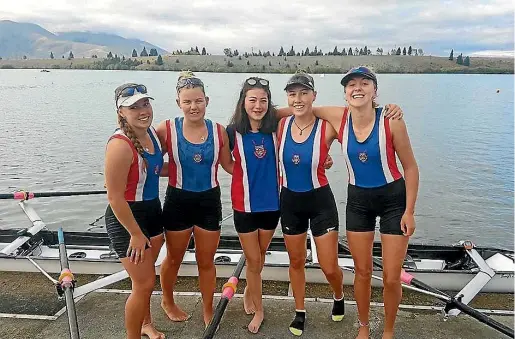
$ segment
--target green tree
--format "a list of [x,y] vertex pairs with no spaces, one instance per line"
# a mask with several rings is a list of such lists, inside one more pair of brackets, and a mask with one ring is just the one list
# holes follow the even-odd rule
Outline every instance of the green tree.
[[353,55],[353,52],[351,47],[349,47],[348,51],[348,55],[351,56]]
[[52,51],[50,54],[50,59],[54,59],[54,56]]
[[409,45],[408,54],[409,55],[411,56],[412,54],[412,47],[410,46]]
[[204,55],[206,55],[206,50],[204,46],[202,49],[202,50],[201,54]]
[[401,51],[400,47],[399,47],[396,52],[396,55],[401,55]]
[[466,56],[463,62],[463,65],[466,66],[470,66],[470,59],[468,55],[467,58]]
[[418,50],[418,54],[421,56],[425,55],[424,54],[423,49],[419,48]]
[[196,45],[195,50],[195,51],[197,54],[198,56],[200,53],[198,48]]
[[460,54],[456,59],[456,63],[460,65],[463,65],[463,58],[461,52]]
[[161,55],[158,55],[156,62],[156,64],[160,66],[163,65],[163,60]]
[[402,53],[404,55],[408,54],[407,53],[406,49],[404,46]]
[[136,49],[133,49],[132,53],[132,57],[137,57],[138,55]]
[[450,53],[449,60],[452,61],[454,60],[453,52],[453,48]]
[[150,51],[149,56],[158,56],[158,53],[156,48],[152,48]]
[[113,58],[112,52],[110,51],[107,55],[107,57],[108,59]]
[[278,56],[282,56],[286,54],[285,53],[283,47],[281,46]]
[[304,53],[305,56],[309,56],[310,54],[309,48],[307,46],[306,49]]
[[74,58],[74,56],[72,52],[71,50],[68,57],[68,61],[69,60]]
[[148,53],[145,46],[144,47],[141,53],[140,54],[141,57],[147,57],[148,55]]

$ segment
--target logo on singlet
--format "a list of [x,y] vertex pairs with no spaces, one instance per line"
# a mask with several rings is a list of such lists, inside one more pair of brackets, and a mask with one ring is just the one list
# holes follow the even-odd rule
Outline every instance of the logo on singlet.
[[196,154],[194,154],[193,159],[195,163],[200,163],[202,160],[202,154],[198,153]]
[[296,165],[298,165],[300,162],[300,155],[294,154],[292,158],[292,162]]
[[360,152],[358,156],[359,160],[364,163],[368,160],[368,156],[366,152],[367,151],[362,151],[364,152]]

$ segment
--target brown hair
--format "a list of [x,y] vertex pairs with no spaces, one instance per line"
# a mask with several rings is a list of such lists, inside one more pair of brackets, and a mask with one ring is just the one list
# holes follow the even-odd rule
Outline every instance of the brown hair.
[[[235,127],[233,128],[241,134],[245,134],[251,131],[250,122],[245,107],[245,99],[247,91],[251,89],[258,88],[263,89],[267,95],[268,99],[268,104],[267,111],[261,122],[259,129],[260,132],[267,134],[275,132],[277,125],[277,111],[271,100],[271,93],[268,85],[264,86],[258,81],[263,78],[256,77],[252,77],[244,81],[241,91],[240,91],[239,98],[234,112],[230,120],[229,125]],[[249,85],[246,81],[250,79],[256,80],[256,85]]]
[[123,116],[118,113],[118,123],[121,129],[124,133],[130,140],[133,144],[137,151],[139,155],[141,155],[145,165],[145,170],[148,166],[148,163],[144,156],[144,150],[139,140],[134,133],[131,127],[127,122],[127,121]]

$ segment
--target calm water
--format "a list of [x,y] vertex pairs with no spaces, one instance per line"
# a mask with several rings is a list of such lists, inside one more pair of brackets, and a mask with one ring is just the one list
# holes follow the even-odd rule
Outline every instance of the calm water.
[[[512,75],[379,75],[379,100],[381,104],[398,103],[404,110],[411,140],[420,169],[420,187],[416,210],[417,230],[411,242],[451,244],[461,239],[470,239],[479,244],[513,248],[514,195],[514,84]],[[53,70],[49,73],[41,73],[37,70],[0,70],[0,135],[0,194],[22,189],[36,192],[103,189],[103,154],[106,140],[116,126],[113,92],[115,87],[124,82],[141,82],[146,84],[156,99],[153,103],[156,124],[161,120],[181,114],[175,103],[176,72],[162,72]],[[105,196],[65,198],[46,198],[32,201],[44,221],[53,229],[60,226],[68,230],[85,230],[90,222],[103,214],[106,204]],[[236,102],[240,84],[249,74],[208,74],[201,74],[211,99],[208,109],[208,118],[226,124]],[[335,163],[328,176],[338,202],[341,224],[345,218],[347,172],[337,144],[331,150]],[[338,75],[315,76],[318,93],[316,105],[340,105],[344,102]],[[27,220],[15,201],[1,200],[0,205],[0,228],[27,227]],[[265,75],[270,80],[275,105],[286,105],[286,97],[282,89],[288,75]],[[229,191],[230,177],[220,168],[220,180],[223,194],[224,216],[231,213]],[[230,218],[224,225],[223,233],[235,233]],[[166,180],[162,180],[162,193],[166,186]]]

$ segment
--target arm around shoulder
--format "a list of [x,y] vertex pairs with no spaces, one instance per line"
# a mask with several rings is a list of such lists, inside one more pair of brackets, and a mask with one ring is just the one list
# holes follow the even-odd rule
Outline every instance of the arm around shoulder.
[[220,164],[224,170],[228,173],[232,175],[233,171],[234,163],[234,161],[231,154],[228,135],[226,129],[221,125],[219,125],[222,133],[223,139],[223,144],[220,150]]

